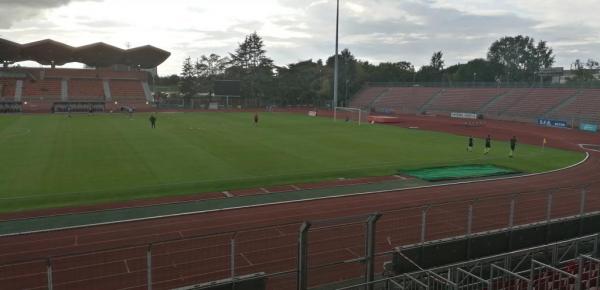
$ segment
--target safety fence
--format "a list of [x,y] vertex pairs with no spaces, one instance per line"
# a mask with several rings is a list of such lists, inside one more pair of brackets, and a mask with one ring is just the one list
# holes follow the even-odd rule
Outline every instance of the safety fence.
[[[558,219],[583,217],[600,211],[600,182],[585,186],[497,195],[481,198],[474,193],[463,199],[439,196],[438,202],[425,205],[416,201],[414,206],[383,210],[379,213],[273,225],[257,228],[198,235],[191,229],[185,233],[165,233],[156,242],[146,243],[143,237],[138,245],[119,245],[109,249],[96,250],[92,243],[90,252],[65,253],[59,248],[52,249],[50,255],[39,258],[16,260],[24,256],[18,252],[37,253],[26,246],[13,245],[16,259],[8,262],[5,256],[0,267],[0,284],[4,289],[169,289],[226,279],[230,282],[259,272],[266,279],[268,289],[289,289],[336,288],[341,281],[360,281],[371,283],[386,272],[382,265],[393,258],[397,245],[426,244],[432,241],[454,237],[462,237],[535,223],[547,223]],[[444,275],[425,272],[379,283],[390,289],[435,289],[430,284],[448,283]],[[491,283],[489,278],[483,279],[465,268],[455,274],[474,284]],[[583,233],[584,224],[580,223],[571,230]],[[499,268],[493,271],[500,277],[506,272]],[[546,271],[545,266],[540,264],[536,271]],[[147,228],[148,235],[158,234]],[[570,279],[574,277],[566,275],[560,279]],[[366,211],[357,206],[356,212]],[[0,237],[0,247],[4,243]]]
[[573,290],[594,289],[600,285],[600,259],[598,259],[600,242],[600,234],[594,234],[535,247],[524,249],[436,268],[426,269],[368,282],[337,288],[341,290],[405,289],[466,290],[476,289],[521,290],[543,289],[550,290]]
[[445,88],[553,88],[557,89],[562,88],[577,88],[588,89],[600,88],[600,81],[586,82],[579,82],[559,83],[543,82],[545,83],[535,82],[484,82],[474,81],[472,82],[369,82],[365,83],[365,86],[370,87],[422,87]]

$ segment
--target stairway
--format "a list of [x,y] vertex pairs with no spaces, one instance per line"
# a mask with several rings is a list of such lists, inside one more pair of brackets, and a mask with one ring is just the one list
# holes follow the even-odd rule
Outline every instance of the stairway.
[[388,88],[386,89],[370,101],[367,106],[368,111],[371,111],[372,108],[378,100],[382,97],[386,96],[390,89],[391,88]]
[[545,117],[550,116],[560,111],[561,109],[575,101],[579,95],[580,96],[583,92],[582,88],[581,90],[580,88],[577,92],[565,100],[549,110],[545,113],[542,115]]
[[482,114],[499,101],[501,100],[507,95],[513,92],[513,89],[509,90],[504,92],[505,93],[500,94],[491,100],[480,109],[479,112],[480,113]]
[[439,97],[445,92],[445,89],[441,89],[436,93],[432,95],[430,99],[425,102],[423,106],[421,106],[418,110],[419,113],[422,112],[426,111],[429,106]]

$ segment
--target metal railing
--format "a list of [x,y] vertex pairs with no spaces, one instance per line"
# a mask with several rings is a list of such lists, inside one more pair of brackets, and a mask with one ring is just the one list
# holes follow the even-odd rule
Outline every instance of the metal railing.
[[369,82],[365,83],[365,86],[370,87],[421,87],[444,88],[552,88],[556,89],[565,88],[580,88],[584,89],[588,88],[591,89],[600,88],[600,81],[586,82],[570,82],[561,84],[557,83],[546,82],[542,83],[538,82],[462,82],[450,82],[444,81],[446,82]]
[[[569,289],[576,290],[597,287],[600,282],[600,260],[596,258],[599,254],[598,249],[600,245],[600,234],[595,234],[549,244],[463,262],[456,264],[399,275],[375,281],[336,288],[340,290],[363,290],[369,287],[378,287],[374,289],[444,289],[461,290],[502,289],[546,289],[550,290]],[[570,256],[568,260],[552,265],[535,259],[535,255],[542,252],[551,254],[550,261],[559,261],[561,256]],[[441,283],[433,284],[428,282],[433,275]],[[566,253],[573,248],[585,249],[580,252]]]

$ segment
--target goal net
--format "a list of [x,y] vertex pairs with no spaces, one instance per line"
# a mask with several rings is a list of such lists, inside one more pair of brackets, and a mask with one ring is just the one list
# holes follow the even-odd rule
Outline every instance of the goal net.
[[354,122],[360,125],[368,122],[368,112],[364,110],[358,108],[346,107],[335,107],[334,120],[337,121]]

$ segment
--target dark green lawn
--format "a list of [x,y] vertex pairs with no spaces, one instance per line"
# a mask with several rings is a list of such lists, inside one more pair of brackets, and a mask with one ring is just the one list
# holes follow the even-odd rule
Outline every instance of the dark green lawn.
[[313,181],[341,177],[388,175],[403,170],[434,166],[488,163],[527,172],[537,172],[563,167],[581,160],[584,154],[546,148],[543,153],[539,147],[519,145],[516,159],[507,159],[508,147],[506,143],[495,142],[492,153],[484,158],[479,147],[472,154],[465,151],[465,137],[378,125],[358,125],[299,115],[271,113],[262,113],[259,126],[253,126],[251,113],[163,113],[158,115],[158,129],[149,129],[148,115],[136,114],[132,120],[122,114],[102,115],[74,115],[71,119],[61,115],[28,115],[0,116],[0,212],[134,199],[141,198]]

